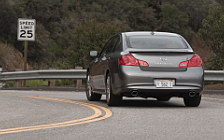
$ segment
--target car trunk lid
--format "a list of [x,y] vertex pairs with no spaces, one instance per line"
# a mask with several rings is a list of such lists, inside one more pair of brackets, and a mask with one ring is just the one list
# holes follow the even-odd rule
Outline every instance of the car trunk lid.
[[147,71],[185,71],[188,69],[185,67],[179,67],[179,64],[184,61],[190,60],[194,54],[192,50],[186,49],[162,49],[164,50],[158,49],[128,49],[127,52],[128,53],[132,54],[136,59],[144,61],[148,63],[149,65],[149,67],[140,67],[142,70]]

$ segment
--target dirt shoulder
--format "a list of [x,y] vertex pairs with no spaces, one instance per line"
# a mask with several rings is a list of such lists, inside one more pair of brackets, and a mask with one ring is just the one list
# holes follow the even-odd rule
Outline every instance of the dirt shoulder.
[[221,83],[219,84],[205,85],[204,89],[207,90],[224,90],[224,82],[222,85]]
[[220,99],[224,99],[224,90],[204,90],[202,93],[204,97],[216,98]]

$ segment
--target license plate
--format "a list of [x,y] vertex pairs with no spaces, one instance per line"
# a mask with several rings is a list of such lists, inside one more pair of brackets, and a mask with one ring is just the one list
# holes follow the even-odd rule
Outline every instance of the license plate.
[[155,86],[158,88],[172,88],[174,86],[175,82],[175,80],[154,80]]

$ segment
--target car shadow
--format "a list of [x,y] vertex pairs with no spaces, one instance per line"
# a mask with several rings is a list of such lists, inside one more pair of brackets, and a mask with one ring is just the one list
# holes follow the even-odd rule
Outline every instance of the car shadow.
[[[158,108],[156,107],[161,108],[161,107],[164,108],[182,108],[186,107],[182,104],[170,101],[162,102],[164,101],[150,100],[149,99],[145,100],[137,99],[133,100],[129,99],[127,100],[123,100],[121,104],[118,106],[114,106],[117,107],[145,107]],[[106,100],[102,100],[99,102],[106,104]]]

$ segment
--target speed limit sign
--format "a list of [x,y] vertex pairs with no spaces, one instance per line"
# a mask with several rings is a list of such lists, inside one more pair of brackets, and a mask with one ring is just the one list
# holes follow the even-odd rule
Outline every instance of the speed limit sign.
[[20,41],[35,41],[35,29],[36,23],[35,19],[23,19],[19,18],[18,21],[18,28],[17,39]]

